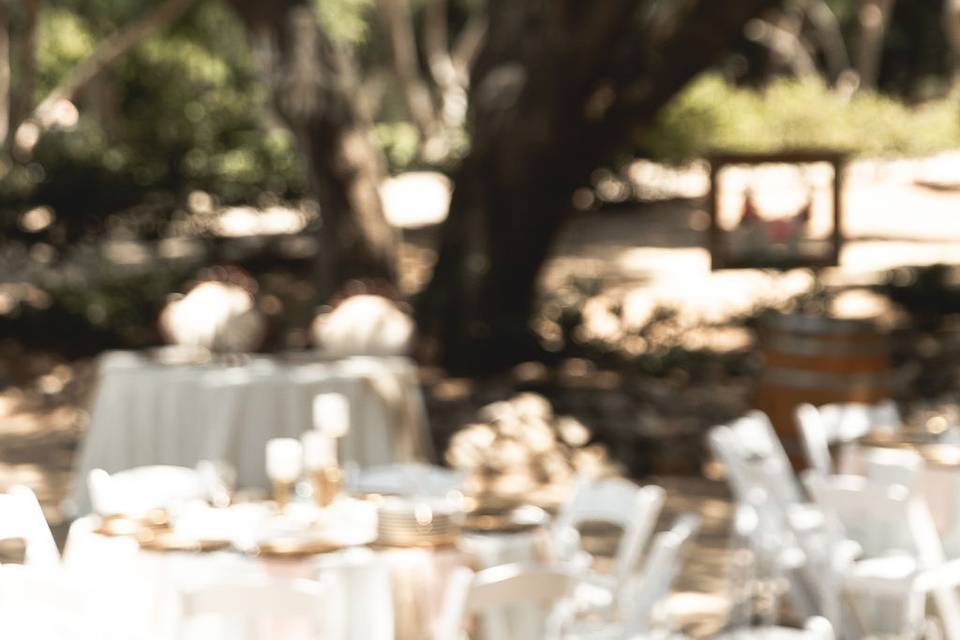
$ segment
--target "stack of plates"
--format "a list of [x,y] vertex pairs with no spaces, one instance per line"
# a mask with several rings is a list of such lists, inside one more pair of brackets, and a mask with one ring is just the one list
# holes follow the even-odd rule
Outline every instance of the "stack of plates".
[[455,544],[459,536],[463,515],[462,508],[452,501],[441,499],[424,499],[392,497],[383,500],[378,509],[378,543],[385,546],[404,547],[437,547]]

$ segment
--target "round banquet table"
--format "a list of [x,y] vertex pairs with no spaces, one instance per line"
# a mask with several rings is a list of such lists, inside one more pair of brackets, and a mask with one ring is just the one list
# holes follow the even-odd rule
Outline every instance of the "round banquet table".
[[287,357],[245,356],[232,362],[184,363],[169,362],[145,352],[109,352],[98,363],[98,383],[92,403],[89,427],[75,471],[75,483],[71,506],[74,513],[87,513],[91,508],[86,479],[90,469],[99,468],[114,472],[139,466],[161,464],[192,467],[202,459],[225,461],[236,467],[238,488],[268,488],[263,454],[266,441],[274,437],[296,437],[312,427],[312,401],[317,394],[331,392],[343,394],[349,402],[352,429],[340,441],[340,460],[365,465],[430,460],[433,456],[414,364],[407,358],[359,356],[327,361],[309,353]]
[[[465,534],[457,547],[430,549],[371,547],[355,547],[298,560],[273,560],[230,551],[199,553],[156,552],[142,550],[133,538],[96,534],[97,516],[78,518],[71,526],[64,551],[64,565],[74,576],[89,585],[97,605],[91,613],[108,640],[179,640],[177,594],[184,590],[222,582],[247,583],[280,579],[311,578],[328,587],[331,602],[323,615],[325,640],[419,640],[430,635],[430,630],[440,614],[448,579],[455,568],[464,565],[479,569],[511,562],[533,562],[544,559],[546,539],[545,530],[505,534]],[[479,636],[488,640],[535,637],[527,632],[540,624],[533,611],[490,612],[477,621]],[[232,637],[223,620],[200,621],[212,626],[188,626],[188,639]],[[264,635],[279,640],[293,640],[301,629],[284,629]]]
[[[388,566],[375,553],[365,548],[354,548],[297,561],[261,559],[230,551],[202,553],[150,552],[141,550],[134,538],[102,536],[94,532],[97,518],[87,517],[76,521],[71,528],[64,552],[64,566],[96,594],[97,605],[91,614],[104,631],[104,638],[139,640],[180,640],[180,622],[177,599],[179,592],[212,584],[233,583],[246,584],[285,579],[307,578],[319,581],[331,600],[322,613],[324,637],[333,640],[392,640],[394,636],[393,605]],[[188,638],[221,638],[235,635],[227,625],[238,621],[199,620],[187,626]],[[304,637],[302,629],[293,628],[290,621],[276,621],[281,627],[265,636],[285,640]]]

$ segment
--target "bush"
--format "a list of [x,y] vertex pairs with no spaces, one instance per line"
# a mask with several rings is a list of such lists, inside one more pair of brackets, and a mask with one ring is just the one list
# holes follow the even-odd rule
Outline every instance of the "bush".
[[714,150],[737,151],[770,151],[785,148],[840,148],[859,155],[922,155],[960,146],[960,111],[954,102],[946,99],[913,108],[893,98],[871,93],[860,93],[847,101],[818,79],[781,79],[760,90],[732,86],[716,75],[706,74],[693,82],[661,112],[654,127],[646,132],[640,141],[642,149],[654,158],[670,161],[680,161],[702,156]]
[[[77,99],[82,116],[76,127],[67,131],[51,131],[41,139],[28,166],[14,164],[0,182],[0,231],[9,229],[21,212],[36,205],[51,206],[67,241],[101,230],[100,224],[106,217],[149,199],[151,193],[164,192],[180,197],[194,190],[210,191],[223,203],[254,202],[264,191],[294,198],[303,194],[305,181],[289,135],[264,125],[266,96],[251,59],[245,30],[227,6],[215,2],[197,4],[174,28],[144,41],[84,89]],[[143,10],[127,7],[127,14],[120,15],[121,2],[106,21],[103,15],[57,8],[42,11],[38,44],[38,98],[50,91],[76,63],[85,58],[104,35]],[[176,203],[157,212],[159,226],[172,213]]]

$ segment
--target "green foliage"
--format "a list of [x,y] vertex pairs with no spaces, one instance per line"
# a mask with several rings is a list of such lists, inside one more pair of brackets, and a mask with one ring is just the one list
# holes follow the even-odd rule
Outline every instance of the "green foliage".
[[404,121],[378,123],[375,127],[374,132],[379,144],[384,150],[392,170],[399,171],[408,168],[417,158],[419,151],[419,137],[416,129],[411,123]]
[[929,266],[901,267],[888,272],[886,280],[879,290],[907,311],[914,315],[940,317],[944,315],[960,313],[960,267],[943,264],[934,264]]
[[319,21],[334,40],[344,43],[359,44],[366,42],[370,34],[370,26],[368,18],[369,12],[375,0],[315,0],[315,5]]
[[46,302],[41,306],[21,305],[11,313],[0,314],[0,334],[17,336],[19,342],[39,348],[52,349],[69,356],[88,356],[108,348],[139,348],[159,344],[160,340],[156,319],[170,292],[176,290],[187,278],[189,272],[170,263],[149,269],[131,269],[110,264],[105,261],[78,278],[63,277],[57,272],[51,272],[37,284]]
[[[198,2],[175,26],[142,42],[94,81],[76,98],[82,117],[74,130],[50,132],[41,139],[30,166],[15,165],[0,183],[0,224],[13,220],[24,207],[50,205],[57,213],[58,224],[68,225],[66,239],[77,237],[84,228],[97,232],[99,222],[112,213],[142,201],[155,191],[182,195],[197,189],[215,193],[222,202],[251,202],[264,192],[294,197],[302,193],[305,181],[288,134],[266,126],[266,97],[251,59],[245,31],[231,10],[219,1]],[[151,3],[122,0],[52,0],[42,13],[38,42],[38,98],[54,87],[77,63],[91,53],[102,35],[149,10]],[[172,207],[157,213],[162,217],[172,212]]]
[[38,28],[38,47],[37,51],[38,89],[44,92],[50,91],[69,69],[93,52],[96,43],[95,38],[79,15],[63,9],[51,8],[41,12]]
[[654,127],[643,135],[640,146],[653,157],[674,161],[699,156],[712,150],[765,151],[791,147],[816,148],[842,148],[861,155],[882,155],[891,154],[920,155],[960,146],[960,110],[953,101],[943,100],[912,108],[893,98],[871,93],[860,93],[848,101],[831,90],[818,79],[796,80],[780,79],[761,90],[733,87],[717,76],[707,74],[695,80],[661,113]]

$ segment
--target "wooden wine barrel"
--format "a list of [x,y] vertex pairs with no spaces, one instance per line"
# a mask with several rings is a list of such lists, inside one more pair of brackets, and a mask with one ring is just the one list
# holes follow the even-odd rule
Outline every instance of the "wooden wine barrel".
[[754,406],[769,416],[791,459],[799,467],[804,463],[794,416],[795,408],[803,402],[818,405],[837,402],[875,403],[892,397],[893,377],[890,361],[890,337],[869,321],[840,319],[823,316],[796,314],[777,314],[767,317],[760,327],[759,345],[764,358],[764,366],[754,396]]

